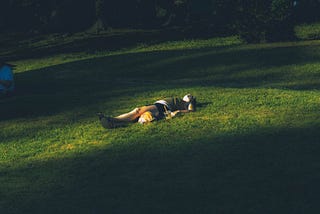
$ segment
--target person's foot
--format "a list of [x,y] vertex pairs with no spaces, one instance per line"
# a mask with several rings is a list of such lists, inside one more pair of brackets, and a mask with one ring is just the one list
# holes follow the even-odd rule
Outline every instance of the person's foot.
[[104,128],[109,129],[116,128],[116,126],[114,122],[111,117],[104,117],[100,119],[101,124]]
[[120,127],[125,125],[127,123],[120,121],[119,121],[116,119],[111,117],[107,117],[102,113],[97,113],[98,116],[101,124],[104,128],[109,129]]
[[102,113],[100,112],[96,114],[99,118],[99,120],[100,120],[106,116]]

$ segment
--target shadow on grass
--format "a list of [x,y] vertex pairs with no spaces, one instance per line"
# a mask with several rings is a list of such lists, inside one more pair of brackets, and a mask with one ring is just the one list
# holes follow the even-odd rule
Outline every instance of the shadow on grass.
[[11,61],[25,59],[36,58],[58,54],[62,54],[78,52],[83,52],[94,53],[98,51],[103,51],[107,50],[109,51],[118,50],[123,48],[134,47],[140,44],[146,44],[150,45],[154,44],[158,44],[162,42],[189,39],[205,39],[210,38],[216,34],[214,33],[208,34],[207,32],[199,35],[193,32],[194,31],[188,32],[180,28],[175,27],[173,28],[169,28],[158,30],[120,30],[102,32],[100,34],[90,33],[61,34],[45,35],[32,35],[26,36],[26,34],[16,35],[7,35],[0,38],[2,42],[0,53],[1,58],[6,61]]
[[262,87],[267,87],[310,90],[309,89],[320,89],[319,72],[306,72],[303,76],[296,74],[300,71],[298,67],[310,63],[317,63],[320,59],[320,55],[316,53],[317,47],[291,47],[252,49],[247,49],[241,46],[237,47],[174,51],[150,52],[118,55],[79,61],[16,74],[16,81],[17,91],[16,96],[0,101],[1,109],[0,120],[48,115],[66,111],[77,111],[84,106],[91,111],[102,111],[107,101],[123,96],[131,96],[145,91],[154,92],[165,89],[173,89],[181,87],[190,87],[207,86],[241,88]]
[[[319,152],[319,126],[298,128],[262,128],[243,135],[232,135],[216,136],[205,130],[196,138],[165,142],[158,141],[145,142],[142,138],[128,144],[111,145],[101,150],[79,155],[74,158],[57,159],[15,168],[1,166],[2,182],[8,184],[0,193],[0,213],[176,213],[308,213],[319,209],[317,195],[320,189]],[[243,88],[273,86],[287,88],[289,83],[293,81],[307,89],[319,89],[319,84],[307,84],[305,81],[317,77],[317,73],[301,77],[292,77],[286,66],[317,63],[320,57],[314,52],[315,48],[291,47],[287,48],[252,50],[234,48],[213,50],[170,51],[130,54],[92,59],[16,74],[17,95],[1,102],[1,120],[28,118],[50,115],[71,111],[68,120],[79,114],[81,118],[92,117],[94,113],[108,107],[113,111],[116,107],[108,106],[108,99],[114,103],[120,97],[132,96],[146,91],[155,92],[160,90],[184,87],[213,86]],[[242,77],[238,75],[249,70],[257,71],[252,77]],[[35,127],[29,132],[35,132],[43,127]]]
[[[212,136],[205,134],[193,141],[187,142],[183,139],[177,142],[170,142],[170,148],[160,142],[133,142],[129,145],[114,145],[99,151],[76,158],[50,161],[16,169],[1,170],[11,179],[12,183],[21,180],[24,186],[12,187],[16,192],[12,195],[6,196],[4,191],[1,196],[6,198],[6,202],[0,208],[1,213],[78,213],[210,213],[310,213],[319,209],[318,197],[320,173],[319,169],[320,135],[318,131],[319,127],[303,127],[305,128],[257,129],[254,133],[238,136]],[[19,177],[20,173],[27,177]]]

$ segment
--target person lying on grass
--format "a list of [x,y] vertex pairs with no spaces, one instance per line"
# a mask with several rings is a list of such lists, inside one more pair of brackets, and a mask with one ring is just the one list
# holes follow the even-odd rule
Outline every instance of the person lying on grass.
[[116,117],[107,117],[102,113],[98,113],[99,118],[101,125],[105,128],[109,129],[124,126],[131,122],[138,122],[141,124],[147,123],[158,120],[171,118],[175,116],[179,113],[186,113],[191,112],[196,110],[196,98],[190,94],[186,94],[182,99],[174,97],[156,101],[154,104],[140,107],[134,109],[130,112],[120,115]]

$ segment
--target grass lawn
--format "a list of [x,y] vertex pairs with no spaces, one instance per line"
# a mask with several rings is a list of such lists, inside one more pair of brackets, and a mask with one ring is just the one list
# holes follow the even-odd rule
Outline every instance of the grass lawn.
[[[320,41],[244,45],[235,37],[203,40],[191,40],[163,43],[151,46],[141,45],[135,48],[111,52],[62,54],[52,56],[14,61],[17,66],[15,73],[17,91],[16,96],[0,100],[0,213],[117,213],[121,214],[140,213],[184,213],[312,213],[320,209],[318,201],[320,170]],[[131,124],[127,127],[105,131],[100,125],[95,114],[99,112],[114,116],[128,111],[138,106],[148,104],[166,96],[182,96],[188,92],[196,96],[199,103],[198,111],[165,121],[160,121],[147,125]]]

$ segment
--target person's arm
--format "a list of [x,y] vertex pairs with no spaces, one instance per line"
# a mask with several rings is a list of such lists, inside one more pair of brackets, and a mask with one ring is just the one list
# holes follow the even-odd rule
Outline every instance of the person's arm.
[[187,113],[191,111],[188,110],[178,110],[171,112],[171,117],[173,117],[180,113]]
[[194,104],[190,103],[188,106],[188,109],[186,109],[176,110],[179,111],[181,113],[185,113],[194,112],[195,110]]
[[193,104],[189,104],[188,109],[182,109],[171,112],[171,115],[172,117],[179,113],[185,113],[194,112],[195,110]]
[[188,113],[192,111],[189,110],[177,110],[181,113]]
[[7,88],[8,88],[12,85],[13,81],[9,80],[0,80],[0,84]]

